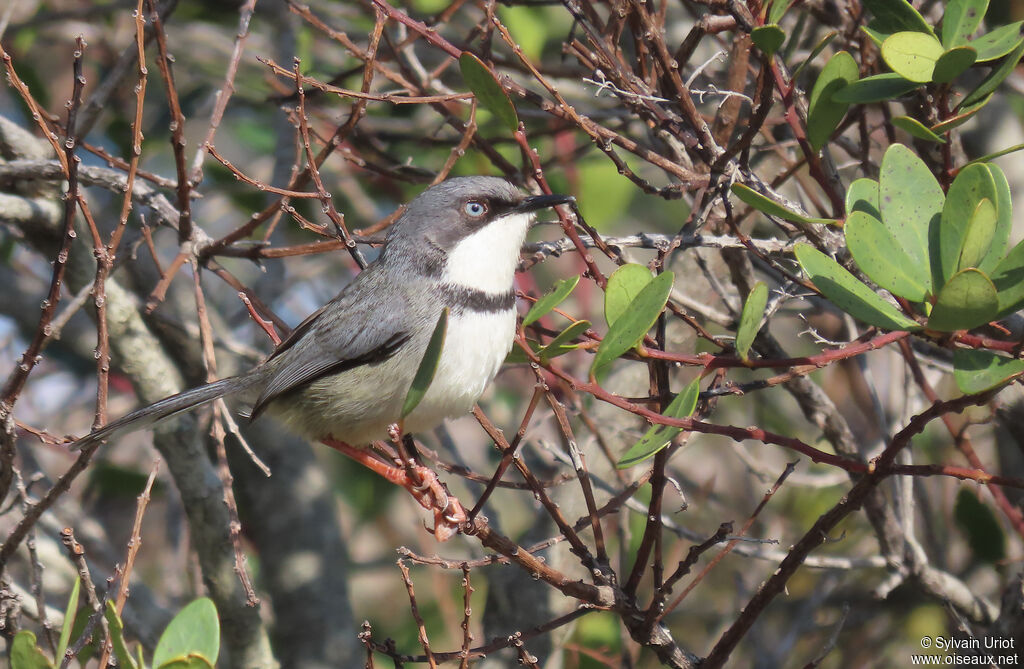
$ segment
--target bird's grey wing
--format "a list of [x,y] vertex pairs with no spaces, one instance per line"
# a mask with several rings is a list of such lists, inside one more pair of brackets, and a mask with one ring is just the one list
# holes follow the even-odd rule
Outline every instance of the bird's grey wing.
[[380,300],[366,299],[369,286],[353,286],[303,321],[275,351],[265,364],[274,370],[251,411],[250,420],[257,418],[272,401],[284,394],[304,386],[320,378],[364,365],[383,362],[393,355],[411,338],[400,315],[405,311],[400,308],[384,308]]

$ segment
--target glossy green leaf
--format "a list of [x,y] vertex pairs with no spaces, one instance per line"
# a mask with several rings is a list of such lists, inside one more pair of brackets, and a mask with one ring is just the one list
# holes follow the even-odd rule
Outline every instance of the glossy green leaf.
[[903,314],[896,307],[873,291],[833,260],[808,244],[800,243],[795,246],[795,254],[801,266],[812,282],[822,293],[828,299],[841,309],[861,321],[889,330],[916,330],[920,327],[916,322]]
[[653,278],[633,299],[626,310],[610,324],[609,328],[596,353],[591,368],[591,377],[598,378],[605,372],[613,361],[638,344],[655,323],[665,306],[673,286],[674,274],[667,271]]
[[747,360],[749,350],[759,330],[767,302],[768,294],[768,289],[765,283],[759,281],[752,288],[744,304],[735,341],[736,352],[743,360]]
[[78,603],[81,583],[80,579],[76,578],[70,594],[68,603],[65,610],[64,619],[62,626],[57,648],[55,654],[55,662],[59,664],[63,661],[63,657],[69,644],[78,608]]
[[988,5],[988,0],[948,0],[943,17],[941,33],[943,45],[948,49],[966,44],[969,39],[977,30],[986,12]]
[[893,72],[869,76],[852,83],[834,94],[832,99],[837,102],[864,104],[892,100],[902,96],[920,87],[921,84],[910,81]]
[[858,178],[852,182],[848,188],[845,198],[845,208],[847,215],[851,214],[856,211],[862,211],[876,218],[881,218],[879,207],[879,189],[878,182],[868,178]]
[[834,219],[808,217],[786,208],[767,197],[740,183],[734,183],[730,190],[738,199],[761,212],[789,221],[810,224],[836,224]]
[[978,52],[977,62],[989,62],[1005,56],[1014,50],[1024,37],[1021,30],[1024,25],[1024,21],[1019,21],[1014,23],[998,27],[973,41],[969,44]]
[[524,327],[529,325],[535,322],[550,312],[567,298],[572,293],[581,278],[577,275],[557,282],[551,291],[548,292],[534,303],[523,320]]
[[[153,666],[158,667],[165,662],[192,655],[199,655],[215,665],[219,654],[220,630],[216,608],[211,599],[203,597],[195,600],[182,609],[170,622],[158,641],[153,657]],[[448,309],[444,309],[445,317]]]
[[883,223],[869,214],[858,210],[849,216],[844,227],[844,232],[848,248],[861,271],[879,286],[913,302],[923,302],[931,289],[931,279],[928,267],[912,262]]
[[944,202],[944,194],[937,181],[923,161],[907,147],[900,144],[892,144],[883,155],[879,178],[879,192],[881,219],[904,252],[919,266],[929,268],[929,236],[933,225],[938,225]]
[[963,243],[957,268],[960,270],[973,267],[977,268],[982,260],[986,257],[992,244],[994,232],[996,228],[997,216],[995,207],[990,199],[982,199],[972,215],[964,236]]
[[1013,223],[1013,213],[1010,188],[1007,178],[1001,168],[993,163],[984,163],[991,175],[995,184],[996,196],[995,203],[998,217],[992,237],[991,245],[988,255],[979,263],[978,268],[990,276],[1002,260],[1009,245],[1009,239]]
[[951,130],[964,124],[986,105],[992,97],[991,94],[970,107],[960,109],[952,116],[938,123],[931,127],[932,131],[938,134],[943,134]]
[[832,95],[858,79],[858,66],[852,56],[847,51],[839,51],[828,61],[815,83],[809,99],[807,118],[807,138],[812,148],[816,151],[821,149],[839,125],[848,110],[848,103],[834,101]]
[[957,273],[939,290],[927,324],[927,329],[948,332],[959,330],[968,330],[987,323],[995,318],[998,310],[998,302],[996,289],[991,280],[977,269],[970,268]]
[[905,0],[864,0],[863,4],[875,18],[874,24],[876,30],[890,34],[902,31],[916,31],[933,35],[933,30],[931,26],[913,6]]
[[489,111],[511,132],[515,132],[518,128],[518,116],[511,101],[488,67],[474,54],[465,50],[459,58],[459,65],[465,84],[474,95],[481,106]]
[[406,396],[402,409],[401,417],[405,418],[418,406],[427,392],[433,380],[443,351],[446,335],[449,312],[449,307],[444,307],[441,312]]
[[917,120],[907,116],[897,116],[892,118],[893,125],[907,132],[912,136],[924,140],[939,143],[944,143],[947,141]]
[[963,486],[958,492],[954,508],[954,516],[956,523],[967,536],[969,546],[974,554],[979,560],[990,563],[1001,562],[1006,556],[1006,539],[999,522],[992,510],[978,498],[977,488],[973,486]]
[[22,630],[15,635],[9,650],[11,669],[53,669],[53,665],[38,647],[35,634],[27,630]]
[[972,46],[959,46],[948,50],[941,55],[935,63],[932,79],[935,83],[946,83],[951,82],[973,65],[977,59],[978,53]]
[[992,202],[997,202],[995,183],[991,171],[983,164],[970,164],[961,170],[950,186],[942,211],[941,224],[938,232],[939,272],[933,275],[934,285],[943,285],[960,269],[960,256],[968,226],[981,200],[986,199]]
[[944,51],[939,41],[932,35],[919,32],[903,31],[891,35],[882,43],[881,54],[887,65],[900,76],[910,81],[924,83],[932,81],[933,74],[937,60],[943,55]]
[[750,33],[753,43],[767,56],[772,57],[784,43],[786,36],[785,32],[777,25],[772,24],[755,27]]
[[629,263],[618,268],[609,278],[605,290],[604,311],[606,322],[610,327],[626,311],[633,300],[647,284],[653,280],[653,275],[647,266],[634,263]]
[[[668,445],[675,436],[683,431],[682,428],[664,425],[653,425],[638,442],[631,447],[620,459],[615,466],[619,468],[627,468],[635,465],[653,456]],[[672,418],[687,418],[694,412],[699,396],[700,384],[700,376],[686,386],[672,401],[666,408],[663,415]]]
[[1024,372],[1024,360],[997,355],[989,351],[984,350],[956,348],[953,355],[954,377],[958,387],[964,394],[975,394],[1001,385],[1011,378]]
[[123,632],[123,625],[116,611],[115,603],[107,599],[104,615],[107,620],[110,634],[110,639],[113,649],[114,654],[118,661],[119,666],[134,669],[139,669],[139,668],[127,647]]
[[998,292],[999,312],[999,317],[1003,317],[1024,308],[1024,240],[1016,245],[996,267],[992,273],[992,280]]
[[542,361],[546,361],[569,352],[578,348],[578,345],[568,344],[592,327],[590,321],[582,320],[573,323],[567,327],[555,337],[546,345],[537,352]]
[[1009,55],[1004,58],[982,81],[978,86],[959,103],[958,108],[967,108],[983,100],[996,90],[1003,81],[1013,72],[1024,53],[1024,40],[1021,40]]

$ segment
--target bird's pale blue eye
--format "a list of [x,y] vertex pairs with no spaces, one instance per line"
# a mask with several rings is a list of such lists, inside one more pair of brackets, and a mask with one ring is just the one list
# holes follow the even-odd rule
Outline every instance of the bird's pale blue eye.
[[474,201],[470,201],[465,204],[464,209],[465,213],[470,216],[475,218],[483,216],[487,211],[486,205],[480,202]]

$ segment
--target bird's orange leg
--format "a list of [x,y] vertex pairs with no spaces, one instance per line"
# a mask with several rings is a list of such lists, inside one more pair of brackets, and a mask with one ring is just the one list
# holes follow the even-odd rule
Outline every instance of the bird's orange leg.
[[446,541],[457,533],[462,523],[468,521],[468,516],[458,499],[449,494],[443,483],[439,480],[435,472],[425,466],[412,464],[406,467],[395,466],[379,459],[369,450],[352,446],[345,442],[329,437],[321,438],[322,443],[353,459],[390,482],[406,489],[421,506],[433,513],[435,522],[432,532],[439,541]]

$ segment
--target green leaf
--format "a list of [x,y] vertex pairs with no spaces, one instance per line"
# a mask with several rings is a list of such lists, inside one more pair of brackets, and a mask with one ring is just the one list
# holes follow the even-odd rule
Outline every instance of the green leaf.
[[786,36],[785,32],[776,24],[771,24],[755,27],[750,34],[753,42],[765,55],[769,57],[773,56],[784,43]]
[[633,300],[647,284],[654,280],[651,272],[646,266],[634,263],[629,263],[618,268],[609,278],[605,288],[604,311],[606,322],[610,326],[627,310]]
[[988,0],[949,0],[943,16],[941,33],[943,44],[947,49],[966,44],[969,38],[975,33],[984,17],[988,6]]
[[979,500],[976,491],[966,486],[959,489],[954,507],[954,516],[957,524],[967,536],[969,545],[977,558],[982,561],[992,563],[1000,562],[1006,557],[1005,536],[995,515],[990,508]]
[[107,600],[104,615],[107,620],[110,633],[110,638],[113,648],[114,654],[118,661],[119,666],[134,669],[139,669],[138,666],[128,650],[123,634],[123,625],[116,611],[115,605],[113,601]]
[[984,163],[991,175],[995,184],[996,196],[995,203],[998,217],[989,252],[985,259],[977,267],[991,277],[995,268],[1000,264],[1009,245],[1009,238],[1013,223],[1013,214],[1010,189],[1006,176],[998,165],[991,163]]
[[957,273],[939,290],[927,324],[927,329],[948,332],[970,329],[987,323],[994,319],[998,310],[998,302],[996,288],[988,277],[977,269],[970,268]]
[[578,348],[578,345],[573,345],[567,344],[591,328],[591,322],[586,320],[582,320],[573,323],[566,328],[541,349],[538,352],[540,359],[544,362],[569,352]]
[[913,320],[904,315],[894,306],[857,279],[833,260],[808,244],[800,243],[795,246],[795,254],[801,266],[815,286],[831,301],[844,311],[864,322],[889,330],[916,330],[921,327]]
[[807,138],[812,148],[816,151],[821,149],[841,122],[847,111],[848,103],[834,101],[832,95],[858,79],[858,66],[852,56],[847,51],[840,51],[830,59],[817,79],[810,95],[807,116]]
[[38,647],[35,634],[27,630],[22,630],[15,635],[9,650],[10,656],[11,669],[53,669],[53,665]]
[[434,378],[443,350],[446,335],[449,307],[444,307],[438,319],[403,404],[401,416],[404,419],[417,407],[427,392]]
[[170,622],[158,641],[153,657],[153,667],[159,667],[166,662],[194,655],[204,657],[211,665],[215,665],[219,654],[220,631],[216,608],[211,599],[203,597],[195,600],[182,609]]
[[848,216],[856,211],[862,211],[876,218],[881,218],[879,207],[879,189],[878,182],[868,178],[858,178],[851,183],[847,191],[845,199],[845,208]]
[[652,279],[636,296],[631,302],[625,312],[610,325],[607,333],[599,346],[591,368],[591,376],[595,378],[600,377],[613,361],[639,343],[655,323],[666,304],[673,285],[674,276],[672,272],[666,271]]
[[938,134],[943,134],[966,123],[970,119],[988,103],[992,96],[991,94],[970,107],[960,109],[952,116],[932,126],[931,130]]
[[978,52],[977,62],[990,62],[1011,53],[1022,41],[1022,28],[1024,21],[1019,21],[1014,23],[998,27],[973,41],[969,44]]
[[934,36],[920,32],[903,31],[891,35],[882,43],[881,54],[887,65],[895,72],[909,81],[924,83],[932,81],[936,62],[944,53],[942,46]]
[[929,247],[931,226],[939,224],[944,201],[944,194],[937,181],[923,161],[908,148],[900,144],[892,144],[882,158],[879,181],[880,210],[883,222],[890,231],[898,244],[914,263],[925,268],[930,268]]
[[935,133],[919,121],[909,116],[897,116],[892,118],[893,125],[907,132],[912,136],[922,140],[940,143],[946,143],[945,139]]
[[916,31],[934,35],[933,29],[917,10],[905,0],[864,0],[863,4],[872,14],[875,18],[875,29],[889,34],[901,31]]
[[992,280],[998,292],[999,312],[999,317],[1003,317],[1024,308],[1024,240],[1016,245],[996,267],[992,273]]
[[1010,379],[1024,372],[1024,360],[997,355],[991,352],[983,350],[957,348],[953,355],[954,375],[958,388],[965,394],[976,394],[1001,385]]
[[959,46],[948,50],[941,55],[935,63],[932,79],[935,83],[946,83],[951,82],[974,64],[978,55],[976,50],[971,46]]
[[767,285],[759,281],[752,288],[744,304],[735,341],[735,346],[737,353],[743,360],[747,360],[749,350],[760,327],[761,321],[767,303],[768,291]]
[[995,183],[991,171],[983,164],[970,164],[960,171],[950,186],[942,211],[941,225],[938,231],[939,273],[933,275],[933,281],[936,286],[940,286],[950,279],[960,268],[960,257],[969,224],[981,200],[986,199],[992,202],[997,202]]
[[66,608],[58,644],[55,654],[55,661],[58,665],[63,662],[63,657],[69,644],[78,608],[78,604],[81,582],[77,577],[72,588]]
[[535,322],[550,312],[570,295],[577,285],[580,278],[578,275],[557,282],[551,291],[548,292],[534,303],[523,320],[524,327],[529,325]]
[[[682,428],[658,424],[651,427],[640,440],[629,449],[616,464],[618,468],[623,469],[633,466],[651,457],[667,446],[676,435],[683,431]],[[696,407],[700,389],[698,376],[681,391],[666,408],[663,415],[670,418],[685,418],[691,415]]]
[[983,100],[996,90],[1003,81],[1013,72],[1024,53],[1024,40],[1020,40],[1012,52],[1005,58],[985,77],[980,84],[959,103],[958,108],[967,108]]
[[156,669],[213,669],[213,665],[205,658],[195,654],[184,657],[175,658],[158,666]]
[[477,56],[465,50],[459,58],[460,68],[465,84],[474,95],[481,106],[490,111],[511,133],[517,131],[519,122],[514,106],[505,91],[488,68]]
[[869,214],[858,210],[848,217],[844,230],[848,248],[859,268],[875,283],[894,294],[915,302],[923,302],[931,289],[931,279],[928,267],[913,263],[883,223]]
[[875,44],[879,49],[884,41],[893,32],[884,32],[878,29],[878,21],[873,21],[868,25],[862,25],[861,29]]
[[[75,618],[73,627],[70,638],[77,642],[83,634],[88,624],[89,619],[93,612],[87,604],[83,604],[79,609]],[[81,667],[85,667],[95,653],[97,644],[95,632],[88,641],[77,654],[76,658]]]
[[986,258],[992,243],[997,221],[997,214],[992,201],[986,198],[981,200],[971,217],[965,233],[958,263],[957,269],[977,268],[982,260]]
[[790,4],[790,0],[770,0],[770,6],[767,17],[767,24],[778,24],[789,8]]
[[852,83],[834,94],[832,100],[838,102],[862,104],[893,100],[920,87],[919,83],[912,82],[895,73],[884,73],[866,77]]
[[818,218],[808,217],[788,209],[745,185],[738,183],[734,183],[730,190],[741,201],[759,211],[788,221],[809,224],[835,224],[836,220],[825,218]]
[[838,34],[838,32],[833,30],[828,32],[815,46],[804,61],[794,70],[791,76],[791,81],[795,81],[807,66],[816,59],[819,54],[825,49]]

